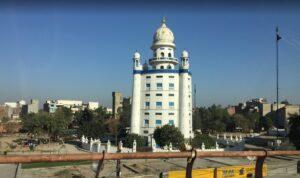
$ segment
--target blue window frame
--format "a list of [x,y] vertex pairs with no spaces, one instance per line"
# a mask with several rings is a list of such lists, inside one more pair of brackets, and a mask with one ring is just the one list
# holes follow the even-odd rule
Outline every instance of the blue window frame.
[[162,123],[162,121],[160,120],[156,120],[156,125],[161,125]]
[[162,102],[156,102],[156,107],[162,107]]

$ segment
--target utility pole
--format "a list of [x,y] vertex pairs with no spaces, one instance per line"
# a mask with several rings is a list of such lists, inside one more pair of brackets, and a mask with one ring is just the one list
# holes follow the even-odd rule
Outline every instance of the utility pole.
[[198,108],[197,107],[196,102],[196,84],[194,84],[194,98],[193,96],[194,102],[194,109]]
[[[281,38],[279,34],[279,30],[277,26],[276,28],[276,102],[277,106],[276,113],[276,119],[278,123],[279,121],[279,109],[278,111],[279,107],[279,66],[278,51],[278,45],[279,41]],[[277,138],[278,136],[278,125],[277,127]]]

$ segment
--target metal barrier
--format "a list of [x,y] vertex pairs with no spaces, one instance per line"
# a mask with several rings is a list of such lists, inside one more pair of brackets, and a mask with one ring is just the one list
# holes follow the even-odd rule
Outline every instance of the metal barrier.
[[[10,155],[0,156],[0,164],[7,163],[21,163],[44,162],[64,162],[71,161],[94,160],[92,161],[99,160],[98,168],[96,174],[97,178],[104,166],[104,160],[111,160],[134,159],[156,159],[179,158],[187,158],[186,177],[191,178],[192,174],[193,164],[196,158],[211,157],[239,157],[256,156],[257,158],[255,169],[255,177],[259,178],[263,177],[263,165],[265,158],[269,156],[284,155],[300,155],[300,151],[244,151],[216,151],[210,152],[191,150],[193,151],[177,152],[154,152],[156,153],[148,152],[126,153],[106,153],[104,152],[100,154],[94,153],[79,154],[53,155]],[[117,175],[120,175],[120,168],[118,168]]]

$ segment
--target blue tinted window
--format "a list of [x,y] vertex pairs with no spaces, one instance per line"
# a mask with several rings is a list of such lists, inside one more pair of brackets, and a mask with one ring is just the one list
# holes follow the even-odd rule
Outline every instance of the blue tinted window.
[[145,102],[146,107],[147,106],[150,106],[150,102]]
[[169,102],[169,106],[172,107],[174,107],[174,102]]
[[169,125],[174,125],[174,120],[169,120]]
[[162,102],[156,102],[156,106],[162,107],[160,106],[162,106]]
[[159,125],[161,125],[162,121],[160,120],[156,120],[156,124]]

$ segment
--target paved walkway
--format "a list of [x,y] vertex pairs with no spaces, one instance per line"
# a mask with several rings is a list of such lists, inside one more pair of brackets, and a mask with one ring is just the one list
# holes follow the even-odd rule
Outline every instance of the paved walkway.
[[17,167],[17,165],[15,164],[0,164],[0,178],[14,178],[15,176],[16,171]]

